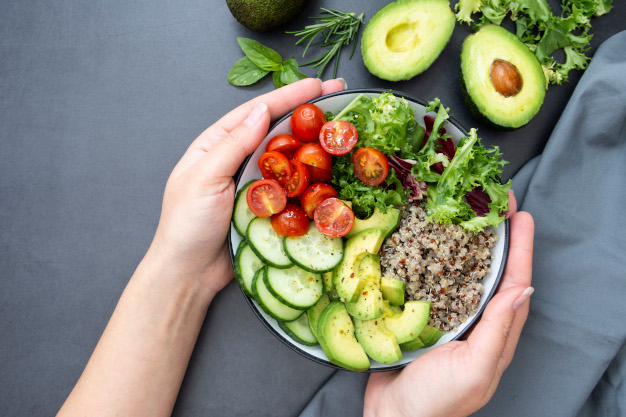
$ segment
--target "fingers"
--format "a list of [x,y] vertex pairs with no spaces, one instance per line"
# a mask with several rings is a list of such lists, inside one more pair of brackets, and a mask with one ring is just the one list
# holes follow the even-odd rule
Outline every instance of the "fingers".
[[511,190],[508,192],[509,196],[509,215],[511,216],[515,213],[517,212],[517,202],[514,194],[512,190]]
[[345,90],[347,87],[347,85],[343,79],[331,79],[333,80],[328,80],[322,83],[322,95],[326,95],[337,92]]
[[201,161],[203,178],[232,177],[246,157],[256,149],[267,133],[270,122],[270,114],[268,106],[264,102],[259,102],[246,116],[238,126],[228,133],[222,135],[218,141],[214,143],[209,152],[205,153]]
[[531,285],[532,271],[532,264],[534,233],[534,221],[531,215],[526,212],[516,212],[510,219],[510,238],[509,251],[505,271],[499,289],[504,290],[513,287],[521,287],[526,288]]

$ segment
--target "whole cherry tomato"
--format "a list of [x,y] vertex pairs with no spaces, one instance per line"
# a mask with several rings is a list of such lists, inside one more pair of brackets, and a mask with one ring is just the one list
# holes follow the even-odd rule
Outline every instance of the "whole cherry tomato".
[[272,215],[271,222],[273,229],[279,234],[285,236],[303,236],[308,230],[310,225],[310,221],[301,207],[293,204],[287,204],[284,210],[279,213]]
[[265,150],[267,152],[272,151],[276,151],[282,153],[283,155],[291,157],[302,144],[298,139],[291,135],[287,134],[279,134],[271,139],[267,144]]
[[315,142],[316,143],[308,143],[304,144],[298,149],[294,155],[294,159],[296,159],[303,163],[317,168],[330,170],[332,165],[332,156],[325,151],[320,144]]
[[291,128],[293,135],[303,142],[312,142],[317,140],[319,136],[319,133],[323,125],[327,120],[325,114],[320,108],[313,104],[304,104],[295,109],[291,117]]

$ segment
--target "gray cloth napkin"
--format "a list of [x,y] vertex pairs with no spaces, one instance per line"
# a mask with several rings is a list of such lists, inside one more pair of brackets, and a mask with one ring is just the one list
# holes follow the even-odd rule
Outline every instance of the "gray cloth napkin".
[[[529,162],[513,179],[513,186],[520,208],[533,214],[536,225],[533,284],[536,290],[531,299],[530,314],[511,365],[504,375],[496,393],[488,405],[475,414],[479,416],[626,416],[626,350],[624,343],[626,336],[626,172],[626,32],[621,32],[603,43],[575,90],[542,155]],[[321,388],[302,413],[302,417],[341,415],[346,416],[362,416],[364,388],[368,376],[338,371]]]

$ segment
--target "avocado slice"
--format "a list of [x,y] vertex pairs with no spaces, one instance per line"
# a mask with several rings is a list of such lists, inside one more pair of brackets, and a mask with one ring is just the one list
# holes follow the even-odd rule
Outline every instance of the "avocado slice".
[[363,321],[358,319],[354,319],[355,333],[356,338],[368,355],[373,359],[382,363],[394,363],[402,358],[402,353],[396,339],[395,335],[384,326],[383,320],[378,319]]
[[443,336],[443,332],[437,328],[427,325],[422,331],[419,336],[420,340],[424,343],[424,347],[429,347],[437,343],[439,339]]
[[297,16],[303,9],[308,4],[308,0],[225,0],[233,16],[242,24],[248,28],[255,31],[266,31],[278,26],[285,24]]
[[360,279],[364,280],[365,282],[362,292],[355,302],[346,302],[345,305],[348,312],[352,317],[362,320],[370,320],[380,318],[383,313],[383,303],[382,292],[380,286],[381,275],[380,262],[380,256],[376,254],[371,254],[367,252],[359,256],[361,260],[358,267],[356,269],[356,273]]
[[381,280],[381,288],[383,299],[389,301],[389,305],[399,306],[404,304],[405,300],[405,282],[397,279],[382,277]]
[[425,347],[425,345],[419,336],[418,336],[413,339],[400,345],[400,349],[407,351],[412,351],[421,348]]
[[322,276],[323,287],[326,292],[330,292],[330,291],[334,290],[333,279],[333,271],[328,271],[330,272],[323,273]]
[[333,283],[340,298],[348,302],[356,302],[363,289],[365,281],[356,274],[355,267],[358,267],[359,263],[355,263],[358,257],[365,252],[377,254],[382,244],[385,235],[383,230],[379,229],[368,229],[359,233],[346,241],[344,248],[344,256],[341,262],[334,272],[333,277]]
[[322,312],[325,308],[330,302],[328,295],[325,292],[320,298],[316,304],[308,309],[306,313],[311,330],[317,339],[317,325]]
[[379,78],[392,81],[407,80],[421,73],[429,68],[447,44],[452,34],[455,24],[455,18],[448,0],[399,0],[389,4],[381,9],[372,17],[364,30],[361,41],[361,47],[364,64],[371,73]]
[[324,310],[319,318],[316,335],[323,350],[330,362],[336,365],[352,371],[359,372],[365,371],[370,368],[370,363],[366,353],[355,337],[352,319],[346,310],[344,304],[339,301],[332,301]]
[[493,126],[505,129],[516,129],[528,123],[538,112],[543,102],[546,88],[546,80],[541,66],[536,57],[518,37],[502,27],[495,25],[483,25],[479,31],[467,37],[463,43],[461,55],[461,86],[467,105],[476,118]]
[[361,219],[355,218],[354,225],[346,237],[349,238],[364,230],[371,228],[377,228],[385,231],[385,238],[389,236],[398,226],[401,216],[400,210],[393,208],[388,208],[387,213],[382,213],[378,207],[375,207],[373,215],[366,219]]
[[393,311],[387,302],[384,302],[383,309],[383,318],[385,327],[395,335],[398,343],[402,344],[418,337],[423,329],[427,325],[430,315],[430,309],[431,305],[430,301],[409,301],[405,303],[403,312],[399,314]]

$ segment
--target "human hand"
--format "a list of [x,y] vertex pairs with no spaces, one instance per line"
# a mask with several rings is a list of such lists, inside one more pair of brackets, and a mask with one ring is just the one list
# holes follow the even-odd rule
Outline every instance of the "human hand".
[[510,197],[511,228],[510,245],[506,268],[496,294],[489,302],[480,319],[465,340],[446,343],[432,350],[415,360],[402,370],[384,373],[375,373],[370,376],[365,395],[364,416],[466,416],[476,411],[486,404],[494,394],[502,374],[511,361],[523,327],[528,315],[529,298],[533,291],[531,285],[534,223],[530,213],[518,212],[515,198],[511,192]]
[[246,157],[255,150],[267,133],[271,121],[289,112],[299,105],[322,95],[343,90],[345,85],[339,80],[330,80],[323,83],[314,79],[305,79],[256,98],[236,108],[203,132],[190,146],[176,166],[168,179],[163,200],[162,212],[157,231],[149,253],[159,258],[165,267],[173,269],[176,275],[192,276],[202,285],[215,292],[223,288],[233,276],[226,240],[231,218],[235,193],[235,185],[232,177]]

